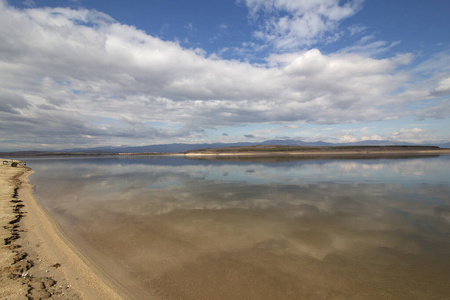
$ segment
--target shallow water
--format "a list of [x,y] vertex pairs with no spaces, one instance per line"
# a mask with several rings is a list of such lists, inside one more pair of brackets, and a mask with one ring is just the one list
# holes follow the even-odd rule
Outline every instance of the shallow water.
[[309,160],[266,162],[201,161],[175,157],[126,157],[27,159],[28,165],[36,172],[30,179],[36,185],[38,197],[67,234],[98,266],[119,282],[137,298],[153,296],[162,299],[441,299],[450,298],[450,164],[450,156],[402,159]]

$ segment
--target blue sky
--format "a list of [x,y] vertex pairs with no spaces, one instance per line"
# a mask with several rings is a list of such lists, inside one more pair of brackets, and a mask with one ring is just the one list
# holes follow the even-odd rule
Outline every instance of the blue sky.
[[450,26],[448,21],[450,2],[443,0],[400,0],[396,1],[376,0],[310,0],[166,1],[40,0],[0,1],[0,150],[61,149],[75,147],[213,142],[263,141],[269,139],[290,138],[308,141],[347,142],[366,140],[390,140],[418,143],[440,143],[450,141]]

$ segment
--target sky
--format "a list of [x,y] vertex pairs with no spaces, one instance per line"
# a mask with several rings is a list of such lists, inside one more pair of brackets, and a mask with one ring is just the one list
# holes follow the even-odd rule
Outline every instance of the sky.
[[450,140],[450,1],[444,0],[167,0],[0,0],[0,151],[67,149],[75,147],[134,146],[173,143],[259,142],[271,139],[296,139],[304,141],[353,142],[368,140],[387,140],[415,143],[442,143]]

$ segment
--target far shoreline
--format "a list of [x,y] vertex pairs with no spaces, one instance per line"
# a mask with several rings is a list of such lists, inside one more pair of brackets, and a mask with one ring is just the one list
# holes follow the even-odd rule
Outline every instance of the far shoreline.
[[291,146],[266,145],[262,146],[242,147],[233,147],[213,149],[194,150],[184,153],[184,156],[193,159],[246,159],[289,159],[293,160],[314,159],[338,159],[401,158],[423,157],[438,156],[442,154],[450,154],[450,149],[442,149],[438,147],[430,146],[351,146],[329,147],[307,147]]
[[69,152],[47,151],[26,151],[0,152],[0,155],[6,158],[45,158],[80,157],[105,157],[109,156],[113,157],[136,156],[161,156],[165,157],[169,156],[193,158],[200,157],[254,157],[259,158],[266,157],[315,158],[313,157],[328,158],[338,158],[343,157],[347,158],[382,157],[391,157],[395,158],[401,156],[415,157],[420,156],[434,156],[444,154],[450,154],[450,148],[441,148],[434,146],[334,146],[328,147],[326,146],[314,147],[271,145],[258,145],[260,146],[238,147],[214,148],[191,150],[183,152]]
[[354,157],[375,156],[390,156],[394,157],[399,156],[430,156],[444,154],[450,154],[450,149],[440,149],[442,150],[420,151],[345,151],[327,152],[328,151],[309,152],[296,151],[288,152],[220,152],[189,153],[179,155],[189,157],[214,156],[222,157],[227,156],[241,156],[264,157],[293,157],[297,156],[310,157],[316,156],[327,157],[334,157],[345,156],[349,157],[354,156]]

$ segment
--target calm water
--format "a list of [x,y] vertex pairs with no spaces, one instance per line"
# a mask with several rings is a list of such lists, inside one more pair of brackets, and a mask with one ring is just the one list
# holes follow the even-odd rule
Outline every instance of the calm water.
[[185,159],[180,157],[120,157],[47,159],[26,159],[28,165],[36,172],[30,179],[36,185],[38,197],[68,235],[96,264],[138,298],[186,299],[450,299],[450,156],[435,157],[402,159],[317,160],[265,162],[207,161]]

